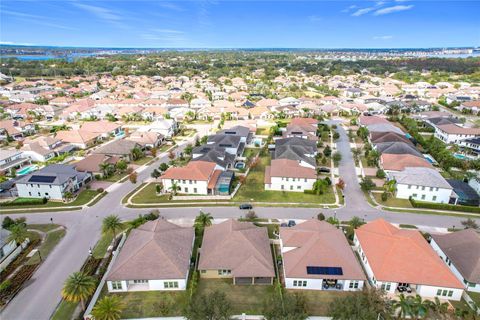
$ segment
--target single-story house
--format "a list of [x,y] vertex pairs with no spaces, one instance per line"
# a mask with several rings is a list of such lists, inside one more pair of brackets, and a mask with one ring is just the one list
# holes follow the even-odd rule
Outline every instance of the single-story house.
[[92,152],[95,154],[102,154],[112,156],[117,156],[127,161],[132,161],[133,159],[132,154],[132,150],[136,148],[143,150],[142,146],[137,142],[125,139],[118,139],[120,140],[115,140],[101,146],[97,149]]

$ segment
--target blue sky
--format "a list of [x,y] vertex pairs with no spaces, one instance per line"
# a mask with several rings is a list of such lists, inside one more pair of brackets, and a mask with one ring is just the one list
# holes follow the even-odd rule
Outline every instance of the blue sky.
[[237,48],[378,48],[480,46],[480,1],[407,1],[403,0],[377,1],[218,1],[125,1],[121,0],[99,1],[50,1],[34,0],[30,1],[2,0],[0,6],[0,41],[4,44],[50,45],[63,46],[131,47]]

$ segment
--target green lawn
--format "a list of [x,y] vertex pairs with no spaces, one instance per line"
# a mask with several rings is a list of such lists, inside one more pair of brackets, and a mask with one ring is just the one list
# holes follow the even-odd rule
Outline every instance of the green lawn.
[[265,299],[272,295],[274,290],[273,286],[267,285],[233,285],[231,279],[200,279],[196,294],[198,295],[217,290],[225,293],[232,305],[232,310],[234,314],[240,314],[244,313],[254,315],[262,314],[263,307]]
[[266,127],[267,128],[257,128],[256,131],[256,135],[269,135],[270,131],[270,128]]
[[335,199],[332,188],[328,188],[328,192],[322,195],[318,195],[306,194],[302,192],[270,191],[264,191],[264,182],[265,168],[270,162],[270,157],[265,155],[260,157],[258,165],[251,169],[246,179],[246,183],[242,185],[233,199],[235,201],[255,202],[298,203],[312,203],[316,204],[321,203],[334,203]]
[[[95,190],[90,190],[84,189],[86,190],[81,191],[75,200],[71,202],[67,203],[61,202],[49,201],[45,204],[33,205],[23,205],[3,207],[1,211],[5,210],[6,211],[10,209],[16,209],[39,208],[52,208],[70,206],[81,206],[87,203],[94,197],[99,193]],[[13,202],[18,201],[22,201],[22,198],[18,198]]]
[[143,157],[141,158],[136,160],[132,162],[133,164],[138,165],[143,165],[147,163],[153,159],[152,157]]
[[51,319],[54,320],[62,320],[71,319],[76,308],[78,304],[79,303],[70,302],[62,300],[52,317]]
[[[39,249],[42,260],[46,259],[50,253],[66,234],[66,231],[62,229],[63,230],[59,230],[48,233],[44,241],[40,247]],[[27,263],[28,264],[36,264],[40,263],[40,256],[37,254],[33,255]]]
[[125,305],[126,306],[122,313],[121,317],[122,319],[167,316],[178,316],[182,315],[182,312],[187,300],[186,291],[173,291],[169,292],[157,291],[147,291],[145,292],[112,293],[109,295],[114,295],[120,298]]
[[288,290],[288,292],[293,293],[297,293],[304,296],[306,300],[307,307],[307,311],[309,315],[318,316],[327,316],[329,306],[335,298],[338,298],[353,294],[348,292],[338,291],[331,291],[309,290]]
[[480,293],[474,292],[468,292],[468,294],[472,300],[476,303],[476,304],[480,309]]
[[99,196],[92,202],[88,205],[89,207],[93,206],[97,203],[104,197],[108,194],[105,190],[104,192],[102,192],[100,196]]
[[[151,183],[143,189],[136,195],[132,199],[132,203],[142,204],[147,203],[145,204],[164,203],[177,203],[200,202],[205,201],[207,202],[214,200],[190,200],[192,201],[184,200],[169,200],[169,195],[167,194],[159,196],[156,195],[156,183]],[[124,199],[123,203],[126,203],[126,199],[134,192],[128,195]],[[199,195],[194,195],[197,196]]]
[[128,175],[127,173],[117,173],[115,174],[108,177],[109,178],[102,179],[102,181],[115,182],[116,182],[122,179]]
[[28,224],[28,229],[33,229],[38,230],[43,232],[47,232],[51,230],[55,229],[59,227],[59,225],[55,224]]
[[381,205],[393,207],[409,208],[413,208],[409,200],[405,199],[401,199],[390,197],[384,203],[381,198],[381,193],[372,193],[372,194],[377,202]]

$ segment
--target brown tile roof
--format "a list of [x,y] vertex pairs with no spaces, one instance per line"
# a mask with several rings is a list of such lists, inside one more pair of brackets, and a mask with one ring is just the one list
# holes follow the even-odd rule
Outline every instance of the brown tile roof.
[[314,179],[317,177],[315,169],[300,166],[296,160],[284,159],[275,159],[271,161],[271,166],[268,166],[269,170],[268,174],[271,177],[278,177],[305,178]]
[[328,278],[337,279],[367,280],[355,256],[342,231],[336,228],[327,222],[312,219],[290,228],[280,228],[280,237],[284,247],[293,247],[295,248],[283,253],[285,276],[291,278],[312,278],[323,279],[326,275],[317,275],[307,274],[307,266],[336,267],[341,267],[344,275],[329,275]]
[[55,137],[56,138],[61,140],[65,142],[74,143],[88,143],[96,139],[99,135],[100,134],[88,131],[86,131],[81,129],[79,130],[65,130],[57,131]]
[[100,154],[92,154],[77,162],[72,164],[77,171],[88,172],[101,172],[100,164],[104,163],[115,164],[121,159],[115,156],[110,157],[106,155]]
[[467,281],[474,283],[480,283],[480,235],[473,229],[467,229],[447,234],[432,234],[432,238],[438,245],[460,273]]
[[440,125],[437,127],[448,134],[456,134],[475,135],[480,135],[480,128],[469,128],[458,126],[454,124],[447,124],[443,125]]
[[385,153],[381,155],[381,162],[384,170],[399,171],[403,171],[407,167],[422,167],[433,168],[431,164],[424,158],[415,156],[410,154],[389,154]]
[[99,121],[94,121],[84,122],[82,126],[81,125],[81,130],[88,131],[96,133],[108,133],[122,126],[118,124],[113,122],[101,120]]
[[420,232],[413,230],[404,230],[396,227],[382,219],[377,219],[358,228],[355,233],[372,269],[376,279],[380,281],[415,284],[419,284],[442,287],[463,289],[463,284],[459,281],[440,258],[429,245]]
[[213,270],[224,269],[231,270],[233,277],[274,277],[275,275],[271,250],[267,230],[265,227],[258,227],[249,222],[240,222],[234,219],[230,219],[222,223],[205,228],[198,268],[200,270]]
[[359,122],[360,124],[365,126],[375,124],[382,124],[382,123],[386,124],[390,124],[390,122],[386,119],[381,117],[375,116],[363,116],[363,115],[359,117]]
[[218,180],[218,178],[222,172],[222,170],[215,170],[212,175],[211,179],[209,180],[207,188],[209,189],[213,189],[215,187]]
[[390,142],[403,142],[413,146],[413,143],[404,135],[399,134],[394,132],[371,132],[370,135],[370,139],[373,144],[379,143]]
[[208,181],[210,178],[215,168],[216,164],[212,162],[200,161],[193,161],[188,163],[185,167],[170,167],[161,177],[161,179],[182,179],[195,180]]
[[136,229],[132,230],[110,271],[106,280],[149,280],[172,279],[179,279],[186,278],[189,268],[193,242],[194,238],[194,232],[193,228],[185,228],[161,219],[148,222]]

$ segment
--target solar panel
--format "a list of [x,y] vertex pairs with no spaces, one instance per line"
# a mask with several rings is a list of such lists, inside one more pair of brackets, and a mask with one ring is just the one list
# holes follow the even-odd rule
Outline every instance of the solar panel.
[[307,266],[307,274],[329,275],[343,275],[343,271],[341,267],[329,267],[311,266]]
[[56,180],[56,176],[48,176],[32,175],[28,181],[28,182],[45,183],[51,183]]

